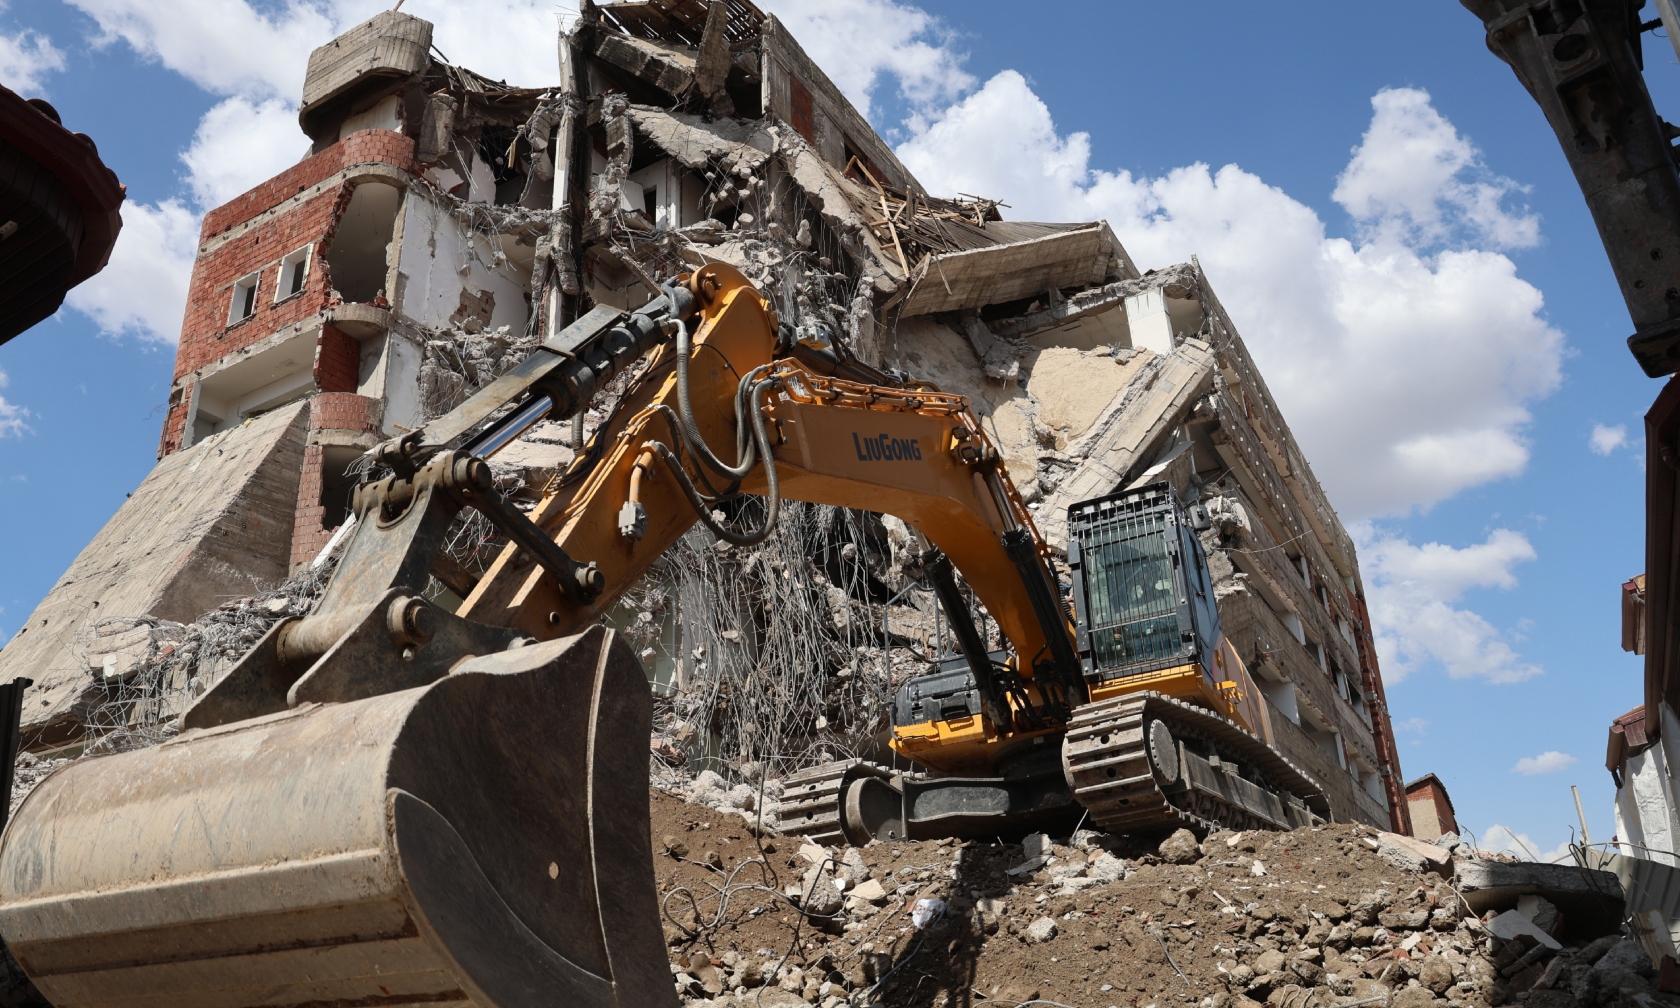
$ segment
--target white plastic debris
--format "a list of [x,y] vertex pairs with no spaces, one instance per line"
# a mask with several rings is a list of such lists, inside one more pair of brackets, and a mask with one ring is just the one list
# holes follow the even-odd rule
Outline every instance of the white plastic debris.
[[945,901],[937,898],[923,898],[918,900],[913,907],[911,917],[913,925],[918,929],[923,929],[943,915],[946,907]]
[[1250,871],[1253,876],[1259,877],[1266,876],[1267,872],[1263,864],[1260,860],[1256,859],[1252,864]]

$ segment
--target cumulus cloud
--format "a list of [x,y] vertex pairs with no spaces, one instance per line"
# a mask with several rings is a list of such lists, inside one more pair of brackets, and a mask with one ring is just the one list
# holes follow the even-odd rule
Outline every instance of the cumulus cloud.
[[1524,757],[1518,760],[1510,772],[1526,776],[1532,776],[1557,773],[1579,762],[1575,756],[1552,750],[1530,757]]
[[885,76],[895,77],[901,95],[918,111],[929,111],[936,103],[951,101],[974,85],[975,80],[963,67],[964,55],[954,49],[952,32],[939,19],[916,7],[888,0],[770,0],[764,6],[778,17],[836,85],[865,117],[871,114],[875,92]]
[[126,202],[122,209],[123,226],[107,267],[68,294],[67,304],[91,317],[109,335],[129,334],[148,342],[172,343],[178,339],[199,231],[199,216],[177,200],[168,200],[154,206]]
[[[63,70],[65,65],[64,53],[54,46],[50,38],[36,31],[26,29],[10,34],[0,33],[0,85],[28,96],[41,92],[45,75]],[[0,11],[4,11],[7,5],[0,3]]]
[[1529,834],[1513,830],[1501,824],[1494,824],[1484,831],[1478,845],[1481,849],[1512,854],[1525,860],[1532,860],[1544,863],[1563,863],[1572,859],[1567,839],[1549,850],[1543,850],[1542,845],[1534,841]]
[[297,107],[275,98],[258,102],[240,96],[222,101],[203,116],[190,147],[180,155],[189,172],[188,183],[198,206],[205,210],[219,206],[295,163],[310,145],[297,126]]
[[1489,175],[1474,147],[1431,104],[1427,92],[1411,88],[1385,88],[1372,98],[1372,122],[1331,196],[1368,230],[1370,239],[1409,242],[1438,242],[1459,234],[1502,248],[1531,247],[1539,242],[1539,221],[1533,214],[1505,209],[1506,197],[1525,190],[1510,179]]
[[1608,426],[1601,423],[1595,423],[1589,436],[1589,444],[1592,451],[1600,456],[1608,456],[1618,449],[1628,445],[1628,432],[1625,425]]
[[1493,529],[1484,542],[1460,548],[1432,542],[1420,546],[1367,524],[1359,524],[1350,529],[1360,550],[1378,651],[1385,681],[1396,683],[1428,661],[1436,662],[1454,679],[1478,678],[1500,684],[1520,682],[1543,673],[1542,667],[1524,660],[1493,625],[1479,615],[1454,604],[1471,588],[1513,588],[1517,582],[1513,567],[1538,557],[1525,535],[1508,529]]
[[[25,419],[31,415],[27,409],[12,403],[0,395],[0,438],[8,436],[20,436],[30,431]],[[9,377],[4,371],[0,371],[0,389],[6,388],[9,383]]]
[[1004,70],[940,115],[928,119],[897,153],[932,191],[982,193],[1007,200],[1021,220],[1108,220],[1140,266],[1159,267],[1197,256],[1255,357],[1333,502],[1346,519],[1405,513],[1484,482],[1518,474],[1527,465],[1529,404],[1558,387],[1564,340],[1542,315],[1543,299],[1502,252],[1473,246],[1478,239],[1501,248],[1525,243],[1533,218],[1504,210],[1494,196],[1503,184],[1483,178],[1472,150],[1417,90],[1381,92],[1371,126],[1337,188],[1359,225],[1354,238],[1332,237],[1315,211],[1236,165],[1189,165],[1149,178],[1092,166],[1088,134],[1059,134],[1048,109],[1018,72]]

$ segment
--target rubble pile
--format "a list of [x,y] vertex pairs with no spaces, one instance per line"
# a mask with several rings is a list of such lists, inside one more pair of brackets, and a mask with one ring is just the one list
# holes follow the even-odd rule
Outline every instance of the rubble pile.
[[89,753],[125,751],[161,742],[179,733],[178,717],[192,701],[239,661],[280,619],[307,614],[324,591],[335,563],[305,568],[265,592],[228,601],[186,624],[145,616],[110,617],[93,624],[77,649],[95,687],[82,744]]
[[[1515,859],[1474,850],[1450,836],[1439,846],[1357,825],[1337,824],[1282,833],[1221,831],[1200,842],[1186,830],[1152,842],[1085,831],[1053,841],[1037,833],[1016,844],[995,839],[873,843],[864,848],[830,849],[753,828],[747,784],[728,788],[721,778],[692,786],[689,801],[656,790],[653,797],[652,845],[674,984],[686,1008],[783,1006],[1047,1004],[1125,1008],[1193,1004],[1201,1008],[1304,1008],[1380,1004],[1386,1008],[1626,1006],[1680,1003],[1655,992],[1655,973],[1640,943],[1583,917],[1575,920],[1541,895],[1513,896],[1511,908],[1472,911],[1456,880],[1460,869]],[[1521,863],[1508,870],[1550,867]]]

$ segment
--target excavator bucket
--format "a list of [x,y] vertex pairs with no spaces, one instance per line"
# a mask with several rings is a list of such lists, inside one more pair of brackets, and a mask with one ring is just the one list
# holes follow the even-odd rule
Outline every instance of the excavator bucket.
[[0,933],[27,975],[57,1008],[245,1008],[249,1006],[657,1006],[677,1003],[664,954],[652,868],[645,775],[651,698],[639,665],[628,647],[602,626],[576,636],[469,659],[430,685],[343,703],[305,704],[280,713],[187,733],[155,748],[77,761],[52,774],[28,796],[0,839]]

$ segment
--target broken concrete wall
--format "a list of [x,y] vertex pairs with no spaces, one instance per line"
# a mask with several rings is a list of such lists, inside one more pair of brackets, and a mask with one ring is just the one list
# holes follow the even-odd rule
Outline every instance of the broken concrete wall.
[[31,678],[37,683],[26,696],[22,720],[27,746],[40,749],[79,739],[85,712],[103,699],[88,664],[93,624],[106,617],[145,614],[185,623],[231,597],[249,595],[286,575],[308,411],[300,402],[229,430],[162,460],[71,565],[0,654],[0,679]]

